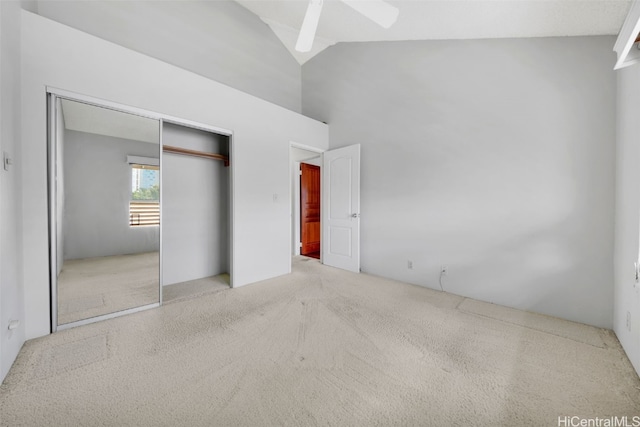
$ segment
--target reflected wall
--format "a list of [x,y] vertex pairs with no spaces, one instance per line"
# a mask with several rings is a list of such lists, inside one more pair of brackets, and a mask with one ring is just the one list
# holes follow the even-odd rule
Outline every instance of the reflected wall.
[[55,207],[51,207],[55,246],[55,258],[52,282],[55,289],[54,328],[97,319],[136,308],[160,303],[159,253],[160,239],[160,121],[68,99],[55,100],[55,129],[50,145],[52,152]]

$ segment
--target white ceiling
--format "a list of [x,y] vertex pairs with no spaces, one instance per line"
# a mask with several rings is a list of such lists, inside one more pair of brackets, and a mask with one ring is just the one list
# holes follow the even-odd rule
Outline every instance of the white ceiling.
[[155,143],[159,143],[159,121],[122,112],[74,101],[63,99],[61,102],[65,128],[71,130],[131,140]]
[[387,0],[401,10],[397,22],[388,30],[383,29],[338,0],[325,0],[313,50],[306,54],[295,52],[294,45],[308,4],[308,0],[235,0],[267,23],[299,63],[303,63],[327,47],[339,42],[502,38],[601,35],[617,35],[632,2],[624,0],[398,0]]

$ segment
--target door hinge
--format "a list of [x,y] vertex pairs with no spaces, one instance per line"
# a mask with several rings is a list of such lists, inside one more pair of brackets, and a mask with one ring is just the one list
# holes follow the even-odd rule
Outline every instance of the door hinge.
[[302,170],[299,170],[299,175],[302,176],[303,172],[302,174]]
[[298,242],[298,247],[301,248],[302,248],[302,242]]

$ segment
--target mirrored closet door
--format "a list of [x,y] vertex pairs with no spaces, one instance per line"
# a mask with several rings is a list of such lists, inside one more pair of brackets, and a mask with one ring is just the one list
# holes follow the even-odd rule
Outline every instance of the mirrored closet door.
[[160,162],[161,152],[160,121],[114,108],[50,94],[49,164],[52,304],[52,331],[157,306],[161,303],[160,272]]

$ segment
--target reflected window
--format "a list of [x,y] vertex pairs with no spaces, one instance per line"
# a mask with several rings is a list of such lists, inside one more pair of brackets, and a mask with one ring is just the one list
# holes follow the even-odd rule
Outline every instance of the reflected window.
[[138,226],[157,226],[160,222],[159,191],[159,167],[154,165],[135,164],[131,164],[131,195],[129,215],[129,223],[131,227]]

